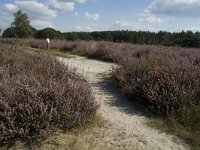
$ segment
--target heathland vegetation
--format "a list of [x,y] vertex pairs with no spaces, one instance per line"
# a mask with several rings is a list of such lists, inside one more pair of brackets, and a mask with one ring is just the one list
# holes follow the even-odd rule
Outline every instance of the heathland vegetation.
[[[160,32],[156,33],[146,32],[118,31],[83,33],[61,33],[52,29],[46,29],[36,32],[36,38],[44,38],[48,37],[56,39],[51,41],[51,50],[56,49],[64,52],[86,56],[92,58],[115,62],[119,65],[112,72],[124,94],[132,100],[141,103],[147,112],[155,116],[162,118],[171,131],[185,139],[189,143],[197,150],[200,146],[200,53],[199,48],[192,48],[170,47],[150,45],[136,45],[125,43],[114,43],[108,41],[121,42],[127,42],[141,44],[150,44],[176,46],[199,47],[200,37],[199,33],[186,32],[176,33]],[[86,122],[92,118],[95,113],[97,107],[93,100],[89,86],[83,77],[72,70],[65,68],[54,59],[44,56],[27,54],[21,51],[15,50],[10,56],[10,51],[1,49],[0,74],[0,80],[1,100],[0,111],[2,139],[17,137],[31,136],[46,134],[49,128],[53,126],[70,129]],[[41,39],[20,39],[17,44],[19,45],[41,49],[45,49],[45,41]],[[1,43],[12,44],[14,39],[1,39]],[[25,114],[29,114],[27,120],[20,119]],[[71,41],[73,40],[83,40],[92,40],[92,41]],[[10,37],[5,35],[5,30],[2,37]],[[109,40],[107,41],[94,41],[95,40]],[[70,39],[70,41],[57,39]],[[56,117],[52,111],[56,112]],[[69,122],[68,126],[64,123]],[[36,66],[36,60],[38,65]]]
[[67,67],[59,63],[56,59],[41,53],[35,54],[31,54],[18,49],[11,50],[7,47],[1,47],[0,52],[0,143],[4,143],[13,142],[18,139],[27,140],[28,142],[45,137],[53,131],[60,129],[67,130],[75,129],[88,123],[95,117],[95,113],[97,109],[97,105],[95,101],[89,84],[86,79],[85,79],[72,68]]
[[[113,69],[113,75],[121,88],[124,94],[132,100],[141,103],[145,108],[145,110],[153,116],[157,116],[163,120],[170,129],[172,131],[186,140],[195,147],[199,147],[200,132],[200,56],[199,49],[189,48],[168,47],[144,45],[136,45],[121,43],[86,41],[72,41],[54,40],[50,42],[52,50],[55,49],[72,54],[76,54],[92,58],[103,60],[116,62],[119,66]],[[45,49],[45,40],[37,40],[31,39],[29,40],[18,40],[19,44],[41,49]],[[2,39],[1,42],[8,43],[12,43],[13,39]]]

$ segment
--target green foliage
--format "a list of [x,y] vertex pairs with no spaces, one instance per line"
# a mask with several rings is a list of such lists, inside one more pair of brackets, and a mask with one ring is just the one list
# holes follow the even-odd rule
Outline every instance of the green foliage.
[[15,14],[14,12],[14,18],[15,16],[14,22],[10,25],[14,26],[17,37],[24,38],[30,37],[33,36],[33,31],[31,26],[30,23],[29,19],[27,14],[22,12],[20,9],[19,12],[18,10]]
[[48,38],[53,39],[64,39],[64,38],[63,34],[59,31],[57,31],[51,28],[44,28],[46,29],[39,30],[36,35],[36,38],[40,39],[44,39]]
[[37,31],[37,30],[30,25],[30,22],[27,14],[22,12],[21,10],[20,10],[15,13],[14,14],[14,19],[15,17],[13,24],[12,22],[11,27],[7,28],[3,33],[3,37],[10,38],[16,37],[21,38],[35,37],[35,35]]
[[81,39],[87,40],[89,39],[84,37],[87,37],[89,35],[87,34],[83,34],[85,33],[81,34],[80,32],[80,34],[76,32],[71,32],[73,33],[66,33],[64,34],[66,39],[69,40],[73,41]]
[[31,26],[32,33],[32,37],[35,38],[37,34],[38,30]]
[[10,27],[5,30],[4,31],[2,35],[2,37],[7,38],[11,38],[16,37],[15,31],[14,27]]
[[156,33],[155,32],[143,31],[137,31],[139,32],[133,31],[127,31],[121,30],[123,31],[106,31],[96,32],[98,31],[92,32],[74,32],[64,33],[64,36],[66,40],[73,40],[71,41],[80,40],[87,40],[104,41],[121,42],[125,42],[135,44],[140,44],[157,45],[172,46],[191,47],[200,47],[200,33],[198,32],[194,33],[191,31],[186,31],[179,32],[181,33],[175,32],[173,33],[164,31],[160,31]]

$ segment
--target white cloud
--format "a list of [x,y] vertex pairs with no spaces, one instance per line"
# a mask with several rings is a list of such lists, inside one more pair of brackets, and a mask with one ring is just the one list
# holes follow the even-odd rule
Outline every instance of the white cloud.
[[[43,2],[38,1],[40,0],[15,0],[14,3],[6,3],[0,10],[1,11],[3,12],[1,16],[0,17],[1,21],[0,24],[0,28],[6,29],[5,28],[5,27],[9,27],[11,22],[13,19],[13,13],[19,10],[21,10],[26,13],[28,14],[30,20],[32,25],[37,28],[48,27],[53,27],[51,20],[57,16],[58,14],[58,12],[65,11],[63,12],[73,11],[76,3],[84,3],[88,0],[46,0]],[[80,15],[77,13],[75,13],[75,15]]]
[[57,16],[57,11],[50,9],[43,3],[41,3],[35,0],[16,0],[15,4],[17,7],[19,9],[27,13],[31,21],[31,25],[32,25],[37,28],[49,27],[53,27],[50,20],[55,17]]
[[80,3],[84,3],[88,0],[56,0],[59,2],[75,2]]
[[151,14],[159,16],[164,15],[164,16],[175,17],[200,17],[199,15],[200,13],[200,0],[154,0],[154,1],[150,3],[150,5],[146,8],[144,12],[147,14]]
[[107,30],[107,27],[109,26],[104,26],[97,24],[89,24],[91,25],[87,24],[83,24],[81,25],[76,25],[75,27],[75,31],[87,31],[85,32],[99,31]]
[[151,15],[147,16],[144,17],[139,19],[138,21],[142,23],[153,24],[159,24],[163,23],[166,18],[164,19],[162,19],[158,17]]
[[51,19],[56,17],[59,11],[66,11],[64,12],[73,11],[74,9],[75,3],[83,3],[87,1],[85,0],[47,0],[44,2],[39,2],[39,0],[15,0],[15,2],[13,3],[8,3],[3,6],[3,13],[0,14],[3,14],[4,12],[4,16],[1,15],[0,18],[2,20],[4,20],[4,22],[1,21],[0,26],[2,28],[4,28],[10,26],[11,21],[13,18],[13,13],[19,10],[21,10],[26,13],[28,14],[30,20],[32,25],[37,28],[48,27],[53,27],[52,22],[51,24]]
[[5,22],[4,25],[2,22],[1,24],[2,28],[4,28],[9,27],[11,23],[13,20],[13,13],[19,10],[21,10],[26,13],[28,14],[29,18],[31,21],[31,25],[32,25],[37,28],[41,28],[46,26],[47,27],[53,27],[51,23],[51,19],[57,16],[57,11],[48,8],[48,6],[43,3],[41,3],[35,0],[16,0],[15,3],[11,4],[5,4],[4,7],[4,16],[7,16],[7,18],[4,18]]
[[0,23],[0,29],[4,29],[10,26],[10,25],[13,20],[12,16],[11,18],[8,12],[7,14],[5,11],[0,10],[0,15],[1,13],[0,18],[1,22]]
[[13,13],[14,11],[15,13],[18,9],[17,5],[13,4],[5,4],[4,6],[5,10],[6,10]]
[[93,25],[77,25],[76,27],[75,25],[75,30],[78,31],[85,31],[89,32],[94,31],[99,29],[95,26]]
[[46,20],[35,19],[31,21],[31,25],[34,26],[35,26],[39,29],[42,29],[48,27],[54,28],[54,27],[51,23],[50,21]]
[[[139,18],[132,21],[122,20],[117,20],[113,25],[112,29],[117,30],[127,30],[125,29],[132,30],[137,30],[135,31],[142,30],[156,31],[163,30],[174,31],[178,29],[183,30],[181,29],[197,31],[200,27],[193,25],[193,27],[189,27],[186,24],[181,26],[181,27],[177,25],[178,23],[176,22],[181,22],[181,17],[182,19],[193,18],[193,19],[200,18],[199,13],[200,15],[200,0],[152,0],[152,1],[149,5],[138,17]],[[171,21],[173,21],[173,24],[171,24]]]
[[199,31],[200,29],[198,23],[200,19],[200,16],[197,14],[200,14],[200,0],[154,0],[138,17],[139,18],[131,21],[123,20],[118,20],[114,23],[112,28],[115,30],[127,30],[125,29],[137,31],[140,30],[151,31],[155,31],[164,30],[173,32],[176,31],[186,30]]
[[85,1],[87,0],[76,0],[76,2],[83,3],[87,2]]
[[76,10],[74,13],[75,16],[79,16],[79,14]]
[[57,16],[57,12],[54,10],[50,9],[43,3],[37,2],[36,0],[22,1],[17,0],[16,2],[15,2],[17,6],[20,10],[24,11],[28,14],[31,19],[39,18],[42,19],[50,19]]
[[75,2],[70,1],[66,1],[62,0],[63,1],[59,0],[47,0],[46,2],[49,8],[59,11],[68,11],[66,12],[74,10],[74,8]]
[[113,25],[112,29],[115,30],[131,30],[136,31],[143,30],[148,31],[146,30],[154,31],[158,31],[162,29],[162,26],[158,24],[157,23],[157,19],[156,22],[153,18],[152,20],[148,18],[141,18],[141,19],[133,21],[119,20],[115,21],[115,23]]
[[134,22],[122,20],[117,20],[116,22],[115,20],[115,25],[123,28],[128,28],[126,29],[131,28],[134,26]]
[[190,30],[196,32],[196,31],[200,31],[200,26],[195,26],[193,27],[187,27],[182,29],[185,30]]
[[100,16],[98,13],[92,14],[91,14],[87,12],[85,12],[85,16],[90,20],[97,20],[95,21],[99,20]]
[[139,20],[131,21],[121,20],[117,20],[111,24],[110,25],[108,24],[104,25],[100,24],[80,24],[75,26],[74,30],[77,31],[85,31],[89,32],[94,31],[99,31],[116,30],[131,30],[136,31],[143,30],[148,31],[146,30],[154,31],[158,31],[164,28],[162,25],[157,25],[157,21],[153,22],[152,20],[140,19]]

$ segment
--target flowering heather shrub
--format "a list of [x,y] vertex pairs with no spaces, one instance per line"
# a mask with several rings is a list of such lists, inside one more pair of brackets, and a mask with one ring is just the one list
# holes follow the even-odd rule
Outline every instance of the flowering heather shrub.
[[113,74],[116,78],[123,91],[131,100],[140,101],[147,108],[148,112],[152,112],[156,115],[162,116],[168,119],[165,119],[167,125],[173,133],[178,135],[184,139],[193,147],[199,148],[200,144],[200,75],[199,55],[200,53],[198,50],[190,49],[177,49],[177,50],[168,48],[170,49],[155,49],[148,52],[138,52],[143,54],[139,55],[137,51],[133,52],[133,54],[123,58],[118,61],[119,63],[117,68],[113,69]]
[[[110,61],[115,61],[116,59],[120,57],[121,59],[121,54],[122,50],[128,55],[129,51],[127,47],[131,47],[133,45],[129,44],[120,44],[109,42],[101,41],[95,42],[97,41],[72,41],[56,40],[52,40],[51,39],[50,44],[51,49],[57,49],[65,52],[69,52],[73,54],[76,54],[86,56],[92,58]],[[20,45],[30,46],[34,48],[46,49],[46,40],[26,39],[18,39],[17,44]],[[11,39],[7,38],[8,39],[1,39],[0,42],[9,44],[13,44],[13,43],[15,39]]]
[[[116,43],[104,41],[77,41],[55,40],[51,40],[50,43],[52,49],[56,49],[68,52],[72,52],[72,53],[84,55],[90,57],[94,57],[98,59],[108,59],[114,61],[118,61],[123,59],[128,58],[131,56],[136,57],[140,57],[141,53],[145,53],[147,54],[155,51],[159,51],[163,50],[169,53],[171,53],[175,52],[180,56],[184,56],[188,59],[190,56],[193,62],[194,60],[193,58],[196,54],[198,59],[200,58],[199,49],[188,48],[172,47],[168,47],[152,45],[141,45],[125,43]],[[18,39],[16,44],[20,45],[31,46],[31,47],[44,49],[46,48],[46,40],[30,39]],[[4,43],[11,44],[16,40],[12,38],[2,38],[1,40],[0,38],[0,43]]]
[[[118,79],[119,83],[123,90],[125,94],[134,99],[137,99],[150,106],[154,106],[153,109],[154,112],[164,116],[177,115],[178,120],[183,124],[187,125],[195,122],[195,126],[199,128],[200,126],[200,118],[197,114],[200,113],[200,65],[194,65],[191,60],[190,61],[191,56],[185,57],[187,56],[181,57],[179,52],[167,52],[162,50],[159,52],[152,52],[148,55],[144,54],[140,57],[130,57],[128,61],[126,59],[119,61],[119,67],[113,70],[114,76]],[[196,110],[196,116],[193,114]],[[195,111],[193,109],[197,108]]]
[[0,52],[0,142],[8,142],[14,139],[35,139],[39,137],[44,137],[49,134],[52,129],[62,129],[69,130],[84,125],[94,117],[97,109],[97,105],[94,100],[89,83],[80,75],[76,73],[76,71],[59,63],[56,59],[52,58],[40,53],[35,55],[24,52],[20,50],[6,50],[1,47]]
[[[171,130],[185,139],[193,146],[199,148],[200,146],[200,49],[172,47],[168,47],[149,45],[136,45],[124,43],[116,43],[100,41],[96,42],[92,41],[52,41],[51,44],[52,48],[59,49],[63,51],[69,51],[72,53],[104,60],[114,61],[118,63],[118,67],[113,69],[113,74],[118,80],[119,84],[126,95],[132,99],[141,101],[146,106],[150,108],[149,110],[166,118],[171,118],[166,122],[170,125]],[[29,45],[33,46],[33,42],[37,46],[40,41],[31,39],[25,41]],[[2,77],[2,72],[0,75],[0,80]],[[25,44],[24,40],[20,42]],[[13,63],[9,59],[8,62]]]

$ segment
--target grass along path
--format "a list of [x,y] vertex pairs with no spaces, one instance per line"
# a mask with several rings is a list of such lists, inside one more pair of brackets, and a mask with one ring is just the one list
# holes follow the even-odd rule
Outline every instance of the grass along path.
[[85,58],[80,56],[76,56],[70,59],[58,57],[59,60],[67,65],[77,68],[79,72],[84,73],[87,77],[92,87],[96,100],[100,105],[99,113],[104,120],[109,122],[103,126],[92,128],[90,134],[82,135],[82,138],[87,139],[87,141],[91,141],[99,148],[106,145],[107,148],[111,149],[115,149],[123,150],[121,149],[142,150],[180,150],[189,149],[189,147],[176,137],[165,133],[161,133],[159,130],[152,128],[147,125],[148,119],[139,110],[136,105],[125,98],[117,88],[111,76],[110,71],[115,64]]

